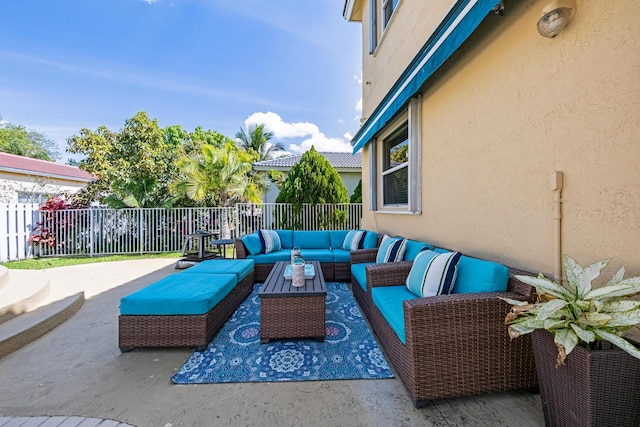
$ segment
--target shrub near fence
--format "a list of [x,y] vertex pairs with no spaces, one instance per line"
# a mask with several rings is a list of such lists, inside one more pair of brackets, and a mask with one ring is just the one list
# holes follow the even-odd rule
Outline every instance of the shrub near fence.
[[[186,235],[200,230],[216,234],[220,238],[232,238],[250,233],[260,228],[282,228],[304,230],[327,229],[359,229],[362,212],[361,204],[318,205],[303,205],[299,211],[289,204],[238,204],[232,207],[184,208],[163,209],[159,208],[129,209],[112,209],[102,208],[58,210],[47,216],[40,215],[36,205],[14,204],[10,206],[0,204],[0,226],[4,234],[0,251],[0,262],[26,258],[33,255],[42,256],[89,256],[142,253],[178,252],[182,250]],[[42,217],[42,225],[53,235],[53,244],[35,245],[33,252],[27,243],[30,233]]]

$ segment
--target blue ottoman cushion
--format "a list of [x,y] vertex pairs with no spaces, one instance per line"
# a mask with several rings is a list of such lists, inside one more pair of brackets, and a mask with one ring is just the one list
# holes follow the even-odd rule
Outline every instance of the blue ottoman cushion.
[[239,282],[244,279],[254,268],[254,259],[218,259],[214,260],[208,260],[200,262],[193,266],[185,270],[181,274],[236,274],[238,283]]
[[207,313],[228,295],[237,284],[237,276],[233,274],[188,274],[176,273],[168,276],[142,289],[122,298],[120,302],[120,314],[125,315],[199,315]]

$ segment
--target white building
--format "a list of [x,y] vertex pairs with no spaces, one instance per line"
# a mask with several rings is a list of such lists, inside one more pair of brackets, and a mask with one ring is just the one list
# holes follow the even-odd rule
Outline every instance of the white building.
[[[318,152],[325,157],[341,177],[350,197],[361,179],[362,161],[362,154],[359,152],[354,154],[341,152]],[[262,172],[273,170],[284,172],[285,177],[296,163],[300,161],[302,154],[287,156],[253,163],[253,169]],[[274,183],[270,183],[269,187],[263,196],[263,203],[275,203],[280,191]]]
[[76,167],[4,153],[0,153],[0,203],[42,203],[50,196],[54,196],[63,193],[75,193],[86,185],[93,178],[90,174]]

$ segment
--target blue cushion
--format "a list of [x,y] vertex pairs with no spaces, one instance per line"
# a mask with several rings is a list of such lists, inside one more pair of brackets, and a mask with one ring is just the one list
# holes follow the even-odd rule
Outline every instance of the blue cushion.
[[248,251],[252,255],[257,255],[262,253],[262,244],[259,237],[258,237],[257,233],[254,233],[243,236],[241,239]]
[[213,260],[206,260],[198,263],[182,272],[181,274],[218,274],[222,273],[227,274],[236,274],[238,282],[242,280],[254,269],[254,261],[251,259],[217,259]]
[[342,249],[338,249],[334,248],[332,249],[333,257],[333,262],[340,263],[350,263],[350,252]]
[[333,262],[334,257],[332,251],[328,249],[301,249],[301,254],[305,261]]
[[346,236],[349,230],[331,230],[333,231],[329,231],[330,237],[330,247],[333,249],[342,248],[343,243]]
[[121,299],[120,304],[120,313],[124,315],[198,315],[207,313],[228,295],[238,282],[235,274],[185,274],[179,273],[167,276],[152,284]]
[[362,248],[365,249],[372,249],[378,247],[378,235],[376,232],[370,231],[366,231],[365,237]]
[[366,266],[369,265],[376,264],[373,262],[368,262],[364,263],[351,264],[351,272],[353,276],[357,281],[360,286],[366,291],[367,290],[366,275]]
[[291,250],[281,250],[281,251],[269,253],[269,254],[250,255],[246,257],[253,260],[254,260],[255,264],[272,264],[278,261],[290,261],[291,257]]
[[345,236],[342,246],[342,249],[349,251],[351,251],[364,248],[364,243],[367,233],[366,231],[362,230],[350,230]]
[[393,238],[387,235],[384,235],[377,253],[376,260],[377,263],[381,263],[401,261],[403,260],[404,254],[406,247],[406,239],[399,237]]
[[450,252],[441,254],[428,250],[419,253],[414,261],[409,274],[406,280],[406,285],[407,289],[419,297],[426,297],[452,293],[456,280],[457,267],[461,254],[458,252]]
[[458,265],[458,272],[455,286],[454,293],[500,292],[507,291],[509,272],[507,267],[497,263],[470,257],[462,256]]
[[266,254],[279,251],[282,249],[280,238],[278,234],[275,230],[258,230],[258,236],[259,236],[263,251]]
[[306,248],[313,249],[329,249],[330,245],[330,237],[328,231],[295,231],[293,235],[293,240],[294,246],[298,246],[302,249]]
[[423,250],[434,250],[433,246],[427,243],[417,241],[413,240],[407,239],[406,245],[406,249],[404,255],[404,261],[414,261],[416,256]]
[[291,230],[276,230],[276,231],[280,238],[281,242],[282,249],[289,249],[293,248],[293,238],[294,232]]
[[401,286],[388,286],[374,287],[371,293],[372,299],[382,315],[403,344],[406,344],[404,314],[403,301],[417,298],[413,293],[409,292],[406,287]]

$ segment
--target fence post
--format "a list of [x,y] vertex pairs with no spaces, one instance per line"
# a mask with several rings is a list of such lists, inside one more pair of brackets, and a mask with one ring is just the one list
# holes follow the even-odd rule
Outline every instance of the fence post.
[[93,257],[95,252],[94,245],[94,220],[93,209],[89,207],[89,220],[90,224],[89,231],[90,255],[90,257]]

